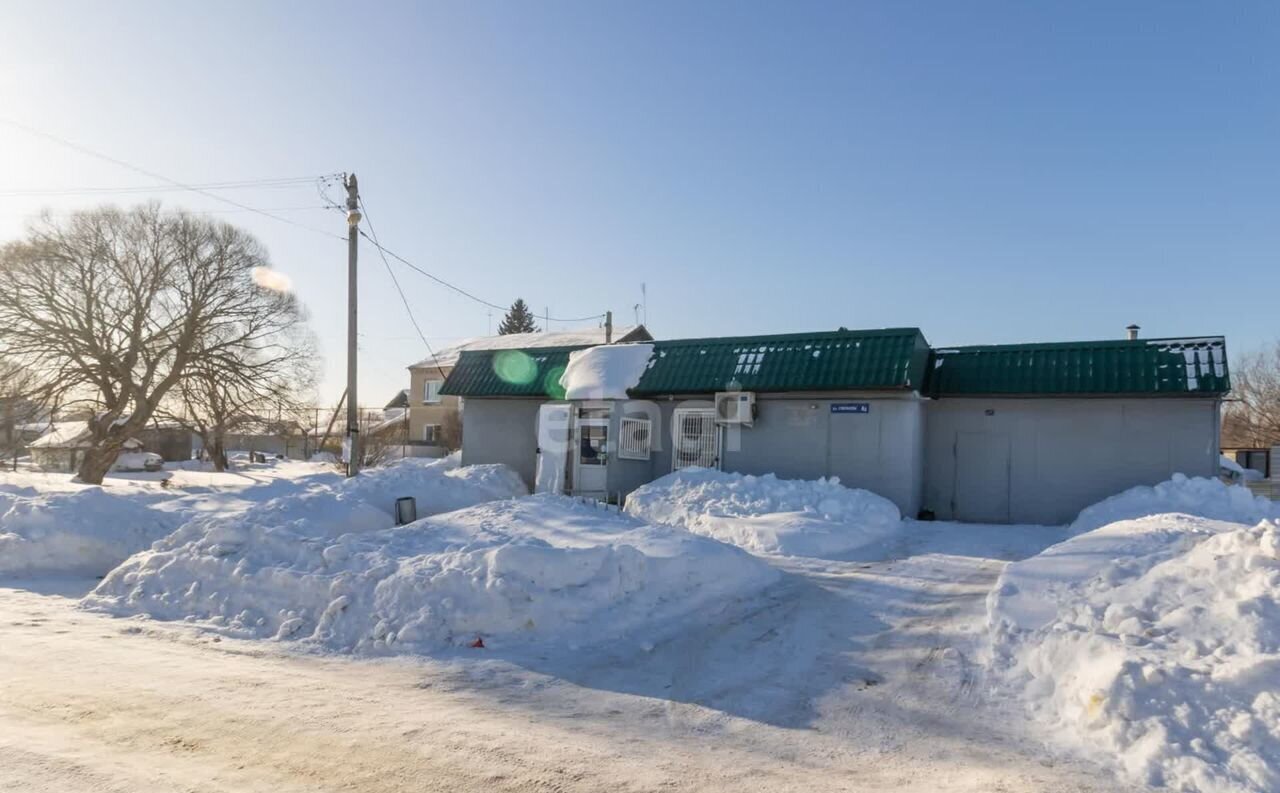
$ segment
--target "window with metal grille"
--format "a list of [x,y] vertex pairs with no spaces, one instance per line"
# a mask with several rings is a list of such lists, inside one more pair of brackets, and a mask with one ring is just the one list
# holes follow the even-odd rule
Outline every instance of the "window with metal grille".
[[714,409],[702,409],[677,409],[673,415],[673,469],[695,466],[717,468],[719,447],[719,435]]
[[625,418],[621,419],[618,455],[621,459],[644,460],[650,459],[651,451],[651,420],[646,418]]

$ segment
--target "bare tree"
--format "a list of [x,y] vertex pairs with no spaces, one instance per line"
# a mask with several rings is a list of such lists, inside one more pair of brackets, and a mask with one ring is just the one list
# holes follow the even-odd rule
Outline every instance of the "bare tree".
[[1226,406],[1223,425],[1223,445],[1230,447],[1254,447],[1280,444],[1280,341],[1271,346],[1240,358],[1231,374],[1232,386],[1231,399]]
[[78,213],[60,222],[46,216],[30,228],[26,238],[0,249],[0,353],[41,377],[37,392],[45,404],[79,404],[93,407],[93,444],[79,470],[80,481],[100,484],[126,440],[143,428],[179,384],[200,372],[240,372],[243,380],[254,377],[253,365],[242,366],[247,351],[270,359],[282,344],[281,319],[302,313],[293,295],[256,286],[252,273],[268,264],[265,250],[252,236],[227,224],[180,213],[162,212],[156,204],[125,211],[105,208]]
[[219,356],[201,356],[175,389],[173,398],[166,401],[162,414],[200,437],[203,448],[219,472],[229,468],[227,436],[249,426],[258,432],[264,429],[288,442],[301,436],[302,428],[296,417],[316,381],[318,355],[301,306],[297,301],[283,302],[272,300],[264,309],[272,315],[264,321],[262,332],[252,343]]

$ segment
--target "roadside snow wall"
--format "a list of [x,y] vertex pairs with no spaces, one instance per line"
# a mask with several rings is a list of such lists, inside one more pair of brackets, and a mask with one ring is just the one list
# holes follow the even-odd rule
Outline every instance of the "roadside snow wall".
[[0,575],[27,576],[60,574],[75,575],[103,575],[131,555],[174,530],[182,519],[171,514],[152,509],[126,496],[112,495],[96,487],[68,493],[13,495],[0,493]]
[[[499,501],[428,518],[399,528],[375,527],[373,516],[335,491],[279,500],[225,521],[194,521],[149,551],[138,554],[113,571],[84,602],[87,607],[124,615],[146,614],[160,619],[200,620],[235,636],[297,640],[330,650],[369,652],[425,652],[469,644],[480,636],[490,648],[541,642],[582,645],[622,636],[639,643],[673,629],[679,617],[712,611],[777,579],[776,571],[740,550],[669,527],[649,526],[630,517],[554,495]],[[363,525],[365,532],[340,531],[332,516],[348,526]]]

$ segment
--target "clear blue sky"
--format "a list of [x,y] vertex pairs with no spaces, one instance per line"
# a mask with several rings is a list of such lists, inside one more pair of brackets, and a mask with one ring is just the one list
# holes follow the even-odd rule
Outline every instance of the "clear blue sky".
[[[500,303],[521,295],[538,311],[577,317],[610,308],[625,322],[647,282],[651,330],[665,337],[915,324],[937,345],[1113,337],[1134,321],[1149,335],[1226,333],[1235,354],[1280,337],[1280,7],[1266,3],[572,3],[10,3],[0,6],[0,113],[180,180],[204,182],[355,171],[382,242],[424,267]],[[259,234],[312,310],[327,356],[324,398],[335,399],[343,376],[344,245],[249,213],[218,214]],[[367,247],[362,259],[363,403],[379,404],[408,382],[403,367],[425,355],[379,261]],[[0,191],[150,185],[154,181],[0,126]],[[400,268],[420,321],[433,343],[487,332],[488,312]],[[319,209],[314,188],[228,192],[229,197],[343,233],[343,218]],[[42,205],[61,211],[95,202],[97,196],[0,196],[0,238],[12,238]],[[200,196],[165,193],[164,201],[204,211],[224,208]]]

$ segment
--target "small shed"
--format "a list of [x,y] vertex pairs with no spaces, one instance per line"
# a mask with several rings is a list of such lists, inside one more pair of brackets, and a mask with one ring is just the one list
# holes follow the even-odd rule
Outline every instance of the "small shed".
[[[88,422],[78,421],[60,423],[51,427],[49,431],[29,444],[29,450],[33,465],[41,470],[60,472],[76,472],[83,461],[85,452],[92,447],[92,435]],[[130,438],[124,444],[123,451],[129,452],[143,451],[144,444],[136,438]]]

